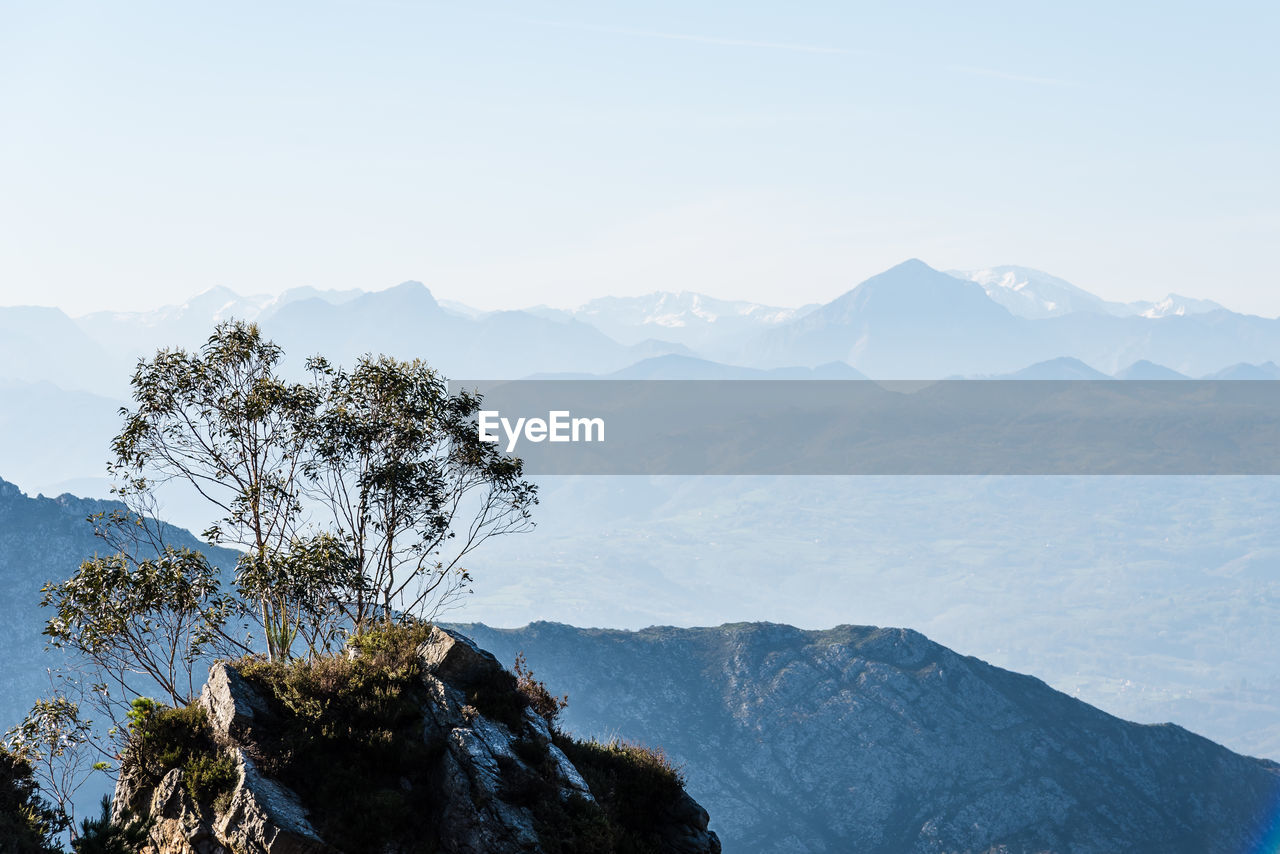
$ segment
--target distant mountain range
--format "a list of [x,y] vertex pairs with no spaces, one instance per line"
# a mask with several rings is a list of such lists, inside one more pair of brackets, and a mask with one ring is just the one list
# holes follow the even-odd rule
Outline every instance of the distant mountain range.
[[1174,725],[1142,726],[1119,720],[1029,678],[962,656],[909,630],[846,626],[820,632],[760,623],[691,629],[657,627],[628,632],[539,623],[512,631],[471,624],[460,628],[508,664],[522,651],[539,678],[570,696],[564,723],[574,734],[616,736],[664,746],[685,767],[691,794],[707,807],[727,851],[755,854],[978,852],[1104,854],[1190,854],[1261,851],[1279,825],[1280,765],[1237,755]]
[[794,309],[763,305],[745,301],[724,300],[689,292],[659,292],[641,296],[597,298],[575,309],[565,310],[538,307],[527,310],[557,320],[578,320],[594,326],[620,342],[633,343],[652,338],[677,342],[699,352],[720,353],[748,339],[757,332],[792,321],[819,307],[815,303]]
[[276,296],[245,296],[217,287],[180,304],[145,312],[100,312],[73,319],[53,308],[0,307],[0,471],[32,490],[99,492],[105,452],[116,425],[114,411],[129,395],[128,382],[137,359],[165,346],[198,347],[216,322],[233,317],[255,320],[290,353],[292,370],[299,373],[305,357],[318,351],[342,363],[371,352],[424,359],[452,378],[478,380],[529,377],[648,379],[919,379],[950,377],[1045,379],[1177,379],[1185,377],[1250,380],[1280,379],[1280,320],[1236,314],[1208,301],[1172,297],[1149,303],[1110,303],[1049,274],[1017,266],[946,274],[913,259],[869,279],[827,304],[789,309],[684,292],[598,299],[572,310],[481,311],[461,304],[438,302],[423,284],[410,281],[384,291],[293,289]]
[[[0,380],[53,383],[62,388],[122,398],[135,360],[163,346],[198,346],[217,322],[233,317],[257,321],[294,356],[296,365],[315,351],[346,362],[368,351],[423,358],[450,376],[459,379],[511,379],[537,374],[611,375],[680,378],[752,375],[738,370],[802,369],[796,375],[840,363],[872,379],[926,379],[957,376],[1007,376],[1056,359],[1071,358],[1100,374],[1131,379],[1151,373],[1138,365],[1149,361],[1162,376],[1258,379],[1273,375],[1265,364],[1280,360],[1280,321],[1234,313],[1211,301],[1171,295],[1155,302],[1109,302],[1054,276],[1021,266],[943,273],[913,259],[873,277],[826,304],[786,308],[678,291],[595,299],[575,309],[536,308],[486,312],[455,302],[438,302],[423,284],[411,281],[383,291],[293,289],[276,296],[243,296],[219,287],[181,303],[146,312],[100,312],[73,319],[55,309],[0,308]],[[696,369],[677,361],[640,363],[665,356],[680,356],[709,363]],[[1033,373],[1071,379],[1080,372],[1037,367]]]
[[1120,315],[1083,309],[1036,318],[1015,314],[991,296],[1010,289],[956,278],[913,259],[867,280],[843,296],[795,320],[761,333],[738,352],[739,359],[754,366],[811,365],[842,360],[875,379],[923,379],[943,376],[1000,375],[1060,357],[1072,357],[1107,375],[1145,359],[1189,376],[1204,376],[1236,362],[1256,363],[1273,360],[1280,352],[1280,320],[1241,315],[1221,309],[1160,316]]

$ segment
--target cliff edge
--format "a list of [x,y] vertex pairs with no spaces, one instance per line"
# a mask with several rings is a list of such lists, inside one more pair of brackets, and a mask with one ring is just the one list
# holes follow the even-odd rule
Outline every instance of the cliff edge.
[[560,854],[619,851],[718,854],[720,847],[704,809],[685,793],[681,774],[658,751],[618,742],[576,741],[553,727],[556,706],[543,704],[492,656],[455,631],[427,626],[376,633],[365,637],[344,655],[286,663],[250,659],[214,665],[197,702],[182,710],[135,703],[133,731],[116,789],[115,807],[151,818],[149,854],[335,854],[339,852],[439,852],[443,854]]

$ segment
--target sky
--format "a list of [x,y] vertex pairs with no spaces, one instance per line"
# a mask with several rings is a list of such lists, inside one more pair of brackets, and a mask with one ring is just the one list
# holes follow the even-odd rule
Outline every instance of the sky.
[[650,0],[644,3],[219,2],[0,2],[0,304],[53,304],[71,313],[152,308],[221,284],[242,293],[271,293],[298,286],[377,290],[411,278],[425,282],[437,296],[485,308],[577,304],[596,296],[683,289],[786,306],[829,300],[871,275],[912,256],[941,269],[1018,264],[1045,270],[1112,300],[1151,299],[1172,291],[1270,317],[1280,314],[1274,251],[1280,243],[1280,63],[1274,52],[1280,6],[1273,3],[777,3]]

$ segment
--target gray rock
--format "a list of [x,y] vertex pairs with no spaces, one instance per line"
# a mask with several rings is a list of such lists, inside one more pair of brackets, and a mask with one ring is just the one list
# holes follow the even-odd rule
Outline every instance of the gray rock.
[[419,646],[418,653],[427,672],[446,684],[463,686],[476,684],[500,676],[503,670],[502,666],[492,654],[478,647],[473,641],[456,631],[438,626],[433,626],[428,640]]
[[245,736],[256,719],[269,714],[267,704],[234,667],[222,662],[215,662],[210,668],[208,680],[202,690],[198,701],[207,711],[210,723],[217,735],[229,739]]
[[229,807],[217,824],[217,835],[236,851],[269,854],[323,854],[332,850],[319,837],[308,819],[307,813],[296,794],[279,783],[260,774],[255,765],[238,747],[236,757],[240,781],[232,795]]

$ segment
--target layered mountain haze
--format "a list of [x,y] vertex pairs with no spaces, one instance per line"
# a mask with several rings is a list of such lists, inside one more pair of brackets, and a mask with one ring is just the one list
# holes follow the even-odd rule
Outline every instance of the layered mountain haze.
[[542,478],[537,531],[518,539],[492,543],[472,564],[487,582],[450,617],[513,626],[541,618],[577,624],[636,628],[654,624],[711,625],[738,620],[774,620],[813,628],[847,622],[912,626],[944,644],[1016,671],[1036,674],[1055,688],[1124,718],[1144,722],[1174,721],[1243,753],[1280,759],[1280,669],[1267,628],[1280,620],[1280,533],[1266,521],[1280,513],[1280,482],[1271,477],[920,477],[622,477]]
[[127,382],[127,374],[116,369],[122,366],[111,358],[106,350],[79,327],[59,309],[25,306],[0,307],[0,381],[23,383],[49,382],[63,389],[98,393],[122,391]]
[[123,397],[134,361],[162,346],[198,346],[216,323],[233,317],[257,322],[297,359],[320,350],[340,362],[374,351],[405,358],[422,357],[455,379],[512,379],[538,374],[612,375],[648,359],[674,354],[732,368],[795,369],[842,363],[873,379],[926,379],[959,376],[1001,376],[1056,359],[1070,357],[1110,376],[1144,360],[1192,378],[1210,375],[1237,364],[1257,365],[1280,359],[1280,321],[1230,312],[1213,301],[1172,295],[1156,301],[1123,303],[1106,300],[1059,278],[1030,268],[1009,266],[943,273],[913,259],[871,278],[826,304],[787,308],[684,291],[595,299],[575,309],[479,310],[456,301],[438,301],[424,284],[409,281],[383,291],[292,289],[275,296],[241,296],[226,288],[214,288],[185,302],[146,312],[98,312],[73,320],[55,309],[0,308],[0,329],[11,330],[5,342],[12,350],[0,378],[50,381],[62,387]]
[[867,380],[866,376],[843,362],[834,362],[813,367],[794,367],[767,369],[752,368],[720,363],[680,354],[669,354],[645,359],[627,367],[607,374],[573,373],[534,375],[531,379],[576,380],[580,379],[613,380],[814,380]]
[[1224,380],[1245,380],[1252,381],[1280,379],[1280,367],[1275,362],[1269,361],[1259,365],[1240,363],[1227,367],[1208,375],[1205,379]]
[[3,475],[29,492],[56,495],[64,491],[86,494],[82,489],[58,488],[64,484],[102,478],[105,474],[106,449],[112,436],[119,430],[121,400],[83,391],[67,391],[47,381],[27,382],[0,381],[0,456],[3,460]]
[[1146,360],[1140,360],[1116,373],[1115,378],[1122,380],[1135,380],[1139,381],[1160,380],[1182,380],[1191,378],[1176,371]]
[[[844,295],[801,318],[759,334],[738,352],[738,359],[759,368],[843,361],[875,379],[922,379],[949,376],[1002,375],[1061,357],[1072,357],[1109,376],[1140,360],[1152,361],[1189,376],[1204,376],[1234,362],[1259,363],[1273,360],[1280,351],[1280,320],[1249,316],[1184,301],[1166,310],[1135,303],[1123,317],[1110,312],[1102,301],[1051,276],[1041,291],[1017,290],[998,283],[1020,280],[1003,278],[985,284],[942,273],[915,259],[871,278]],[[1036,295],[1040,309],[1031,310],[1017,301]],[[1048,309],[1049,303],[1067,310]]]
[[362,295],[362,290],[324,291],[309,287],[291,288],[278,295],[259,295],[241,296],[228,287],[217,287],[198,294],[182,304],[165,306],[151,311],[135,312],[95,312],[79,318],[75,321],[87,335],[115,354],[132,359],[150,354],[162,347],[194,347],[206,340],[214,324],[234,318],[249,321],[264,321],[289,303],[314,299],[333,305],[340,305]]
[[980,286],[934,270],[919,260],[910,260],[864,282],[842,296],[796,320],[758,335],[741,352],[738,357],[757,366],[813,365],[842,360],[875,379],[920,379],[962,374],[996,373],[1021,367],[1015,354],[1031,352],[1036,344],[1030,330],[1002,306],[992,301]]
[[656,354],[654,350],[681,351],[675,344],[656,348],[650,344],[622,345],[593,327],[575,320],[559,321],[520,311],[500,311],[469,318],[443,308],[424,285],[410,281],[389,290],[364,294],[339,306],[319,299],[299,300],[284,306],[260,323],[265,333],[295,356],[323,351],[330,360],[349,364],[364,353],[379,352],[402,358],[423,357],[447,376],[459,378],[511,378],[538,372],[568,371],[590,365],[603,370],[614,370]]

